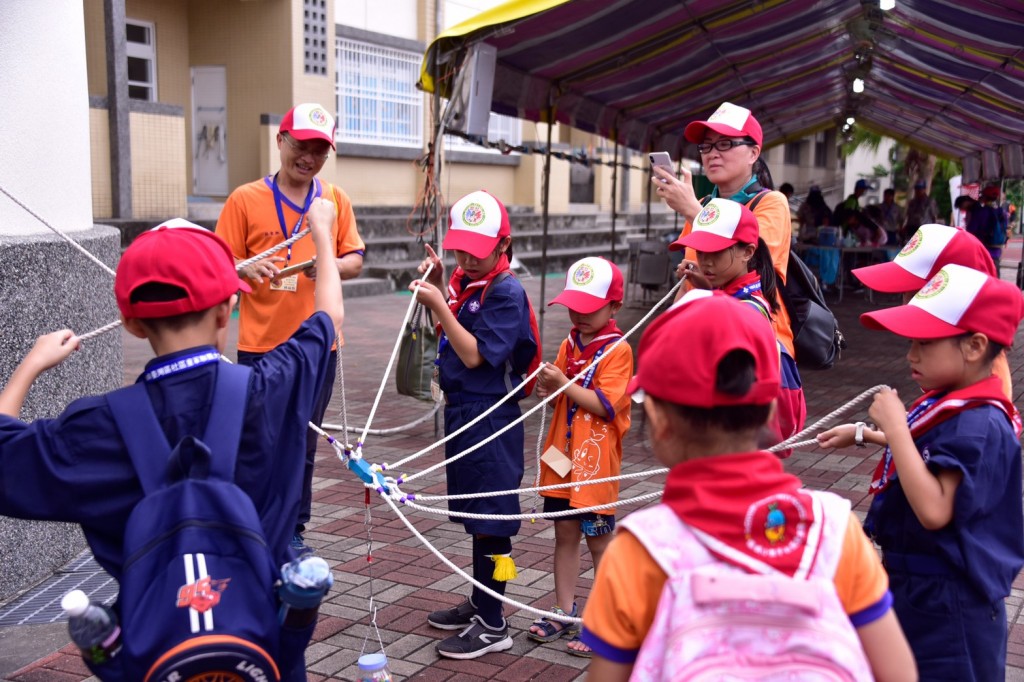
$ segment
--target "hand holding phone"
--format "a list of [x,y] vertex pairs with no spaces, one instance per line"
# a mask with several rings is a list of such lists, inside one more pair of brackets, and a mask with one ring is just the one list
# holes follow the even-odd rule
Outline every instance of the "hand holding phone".
[[674,176],[675,172],[670,155],[666,151],[649,153],[649,160],[652,167],[660,167],[669,173]]

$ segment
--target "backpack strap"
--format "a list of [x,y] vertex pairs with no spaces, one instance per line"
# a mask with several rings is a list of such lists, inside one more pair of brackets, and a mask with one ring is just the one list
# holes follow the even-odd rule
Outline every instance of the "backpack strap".
[[496,285],[510,277],[514,277],[514,273],[509,269],[503,271],[490,280],[481,292],[479,302],[481,306],[483,305],[486,295],[492,285]]
[[[106,399],[144,492],[147,496],[160,488],[166,479],[168,463],[172,453],[171,446],[161,426],[143,381],[107,394]],[[247,390],[250,368],[221,362],[217,368],[212,404],[203,441],[219,456],[211,458],[211,471],[224,480],[233,480],[248,394]]]
[[[756,190],[756,194],[746,205],[749,210],[753,212],[762,199],[771,191],[762,188],[758,183],[750,187]],[[706,206],[712,198],[711,195],[707,195],[700,199],[701,206]]]

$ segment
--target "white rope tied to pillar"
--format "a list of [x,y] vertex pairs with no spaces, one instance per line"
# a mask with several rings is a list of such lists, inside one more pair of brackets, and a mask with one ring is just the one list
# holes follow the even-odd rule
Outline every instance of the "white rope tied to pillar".
[[7,191],[4,187],[0,186],[0,191],[5,195],[13,202],[24,210],[30,215],[82,253],[90,260],[101,267],[111,276],[115,276],[115,270],[107,265],[92,253],[69,237],[67,234],[51,225],[27,206]]
[[[535,412],[554,400],[576,382],[583,378],[589,370],[611,355],[613,350],[643,326],[659,309],[664,303],[671,299],[686,280],[683,276],[660,301],[656,304],[629,330],[608,347],[607,351],[595,359],[575,376],[519,417],[478,443],[457,454],[421,471],[406,477],[406,481],[414,480],[456,461],[489,443],[524,421]],[[457,432],[395,464],[389,465],[390,469],[399,468],[406,463],[434,449],[458,433]],[[467,425],[468,427],[494,410],[493,406]],[[535,373],[539,374],[543,367],[542,364]]]
[[397,337],[372,406],[365,426],[356,444],[356,451],[359,456],[377,410],[388,379],[400,348],[406,324],[410,321],[413,310],[417,304],[417,295],[420,288],[419,282],[427,280],[435,264],[430,263],[423,274],[418,280],[413,289],[410,303],[400,325],[399,333]]

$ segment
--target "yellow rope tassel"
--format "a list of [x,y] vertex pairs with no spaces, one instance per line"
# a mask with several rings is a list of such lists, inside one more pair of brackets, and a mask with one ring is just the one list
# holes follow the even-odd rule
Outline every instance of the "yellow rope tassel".
[[507,554],[503,555],[490,555],[495,564],[493,575],[493,579],[500,582],[506,582],[515,579],[518,575],[516,566],[510,555]]

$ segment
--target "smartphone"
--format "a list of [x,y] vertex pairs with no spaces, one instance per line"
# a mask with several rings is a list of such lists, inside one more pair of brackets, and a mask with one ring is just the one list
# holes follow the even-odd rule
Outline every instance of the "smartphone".
[[286,277],[297,272],[300,272],[315,264],[315,258],[289,266],[280,270],[278,277]]
[[649,152],[649,160],[652,167],[659,166],[674,176],[676,172],[673,166],[672,160],[668,152],[663,152]]

